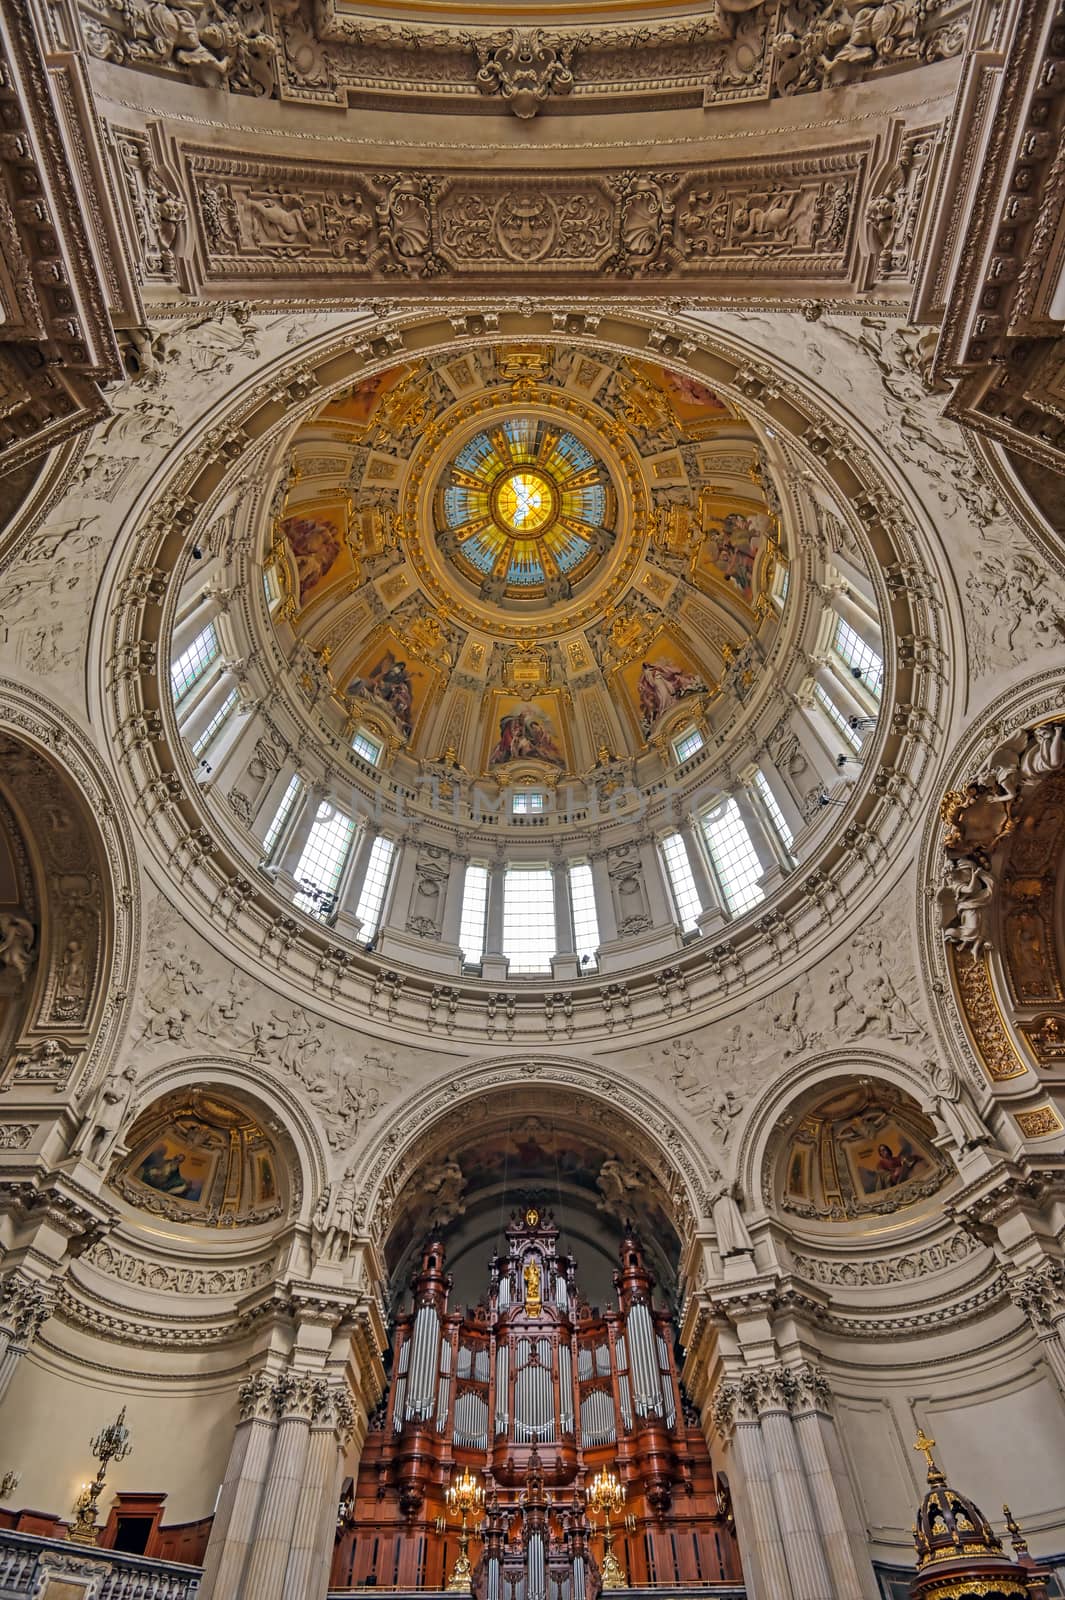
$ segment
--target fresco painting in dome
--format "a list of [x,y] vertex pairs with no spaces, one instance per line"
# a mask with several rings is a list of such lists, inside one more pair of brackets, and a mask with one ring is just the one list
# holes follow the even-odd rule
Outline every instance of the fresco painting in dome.
[[216,1152],[198,1148],[187,1139],[182,1139],[173,1134],[166,1134],[147,1154],[132,1174],[133,1181],[155,1191],[185,1202],[191,1206],[199,1205],[214,1173],[218,1157]]
[[439,675],[433,667],[419,658],[398,634],[389,629],[379,636],[357,661],[343,693],[350,699],[368,701],[388,715],[404,742],[411,739],[420,716],[432,698]]
[[932,1143],[936,1131],[914,1101],[883,1086],[865,1085],[834,1091],[804,1115],[791,1140],[784,1168],[785,1206],[806,1216],[837,1220],[893,1211],[935,1191],[950,1177],[950,1165]]
[[753,605],[757,584],[758,564],[766,549],[772,533],[772,519],[763,512],[729,511],[713,519],[704,521],[704,536],[696,557],[695,568],[697,574],[723,585],[749,605]]
[[663,720],[683,702],[711,692],[712,685],[706,678],[700,665],[674,635],[662,630],[639,655],[617,671],[616,677],[622,688],[626,703],[645,741]]
[[694,437],[700,437],[701,430],[698,424],[710,421],[715,422],[730,415],[726,405],[715,392],[694,378],[659,366],[653,363],[630,359],[628,366],[643,382],[651,385],[664,396],[678,425],[682,425]]
[[324,422],[334,422],[347,424],[360,432],[368,427],[383,396],[396,387],[412,370],[406,363],[363,379],[342,395],[337,397],[319,413],[319,419]]
[[531,700],[502,695],[496,695],[493,717],[488,725],[494,734],[484,763],[487,768],[502,768],[521,760],[534,760],[544,762],[561,770],[568,766],[566,747],[560,730],[562,726],[558,696],[554,693]]
[[346,536],[348,522],[346,505],[333,502],[325,505],[308,506],[286,516],[282,523],[282,536],[295,569],[300,607],[307,605],[313,597],[340,579],[354,574],[355,564]]

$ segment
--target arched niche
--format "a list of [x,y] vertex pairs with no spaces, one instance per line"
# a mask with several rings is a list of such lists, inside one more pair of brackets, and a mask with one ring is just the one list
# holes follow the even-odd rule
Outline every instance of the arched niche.
[[[964,784],[950,790],[943,800],[939,890],[942,949],[966,1032],[991,1084],[1017,1080],[1018,1088],[1055,1084],[1065,1060],[1065,776],[1065,724],[1058,715],[1029,721],[1009,732],[994,722],[983,756]],[[1022,1134],[1038,1137],[1062,1132],[1063,1123],[1051,1102],[1014,1112]]]
[[294,1147],[279,1123],[261,1108],[229,1092],[198,1086],[170,1091],[141,1112],[123,1138],[128,1152],[112,1166],[109,1185],[133,1210],[199,1229],[259,1228],[283,1223],[298,1204],[302,1186]]
[[791,1105],[774,1142],[767,1188],[775,1214],[804,1227],[845,1223],[860,1226],[918,1207],[937,1194],[955,1177],[953,1165],[936,1145],[937,1128],[912,1096],[893,1084],[862,1075],[817,1085]]
[[0,683],[0,827],[5,885],[0,903],[0,1087],[17,1097],[73,1089],[85,1066],[104,1054],[121,1020],[128,992],[136,909],[129,850],[104,778],[77,736],[51,712],[38,715],[14,703],[26,693]]
[[[164,1065],[138,1085],[135,1105],[125,1127],[117,1156],[111,1163],[109,1179],[113,1188],[117,1179],[124,1183],[139,1154],[142,1160],[161,1142],[152,1130],[166,1131],[167,1120],[176,1116],[213,1125],[213,1133],[225,1133],[232,1143],[253,1152],[260,1143],[275,1166],[275,1196],[261,1208],[253,1202],[239,1225],[219,1219],[202,1225],[218,1229],[219,1238],[260,1222],[272,1233],[289,1224],[308,1224],[316,1202],[326,1189],[328,1158],[316,1121],[289,1086],[251,1067],[247,1061],[215,1056],[189,1056]],[[247,1195],[263,1194],[253,1175],[245,1178]],[[256,1215],[260,1209],[271,1211],[270,1217]],[[138,1209],[151,1210],[150,1203]]]

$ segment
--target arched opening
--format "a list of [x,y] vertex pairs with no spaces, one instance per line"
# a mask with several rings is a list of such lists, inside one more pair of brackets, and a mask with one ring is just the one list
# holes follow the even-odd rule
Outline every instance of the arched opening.
[[[679,1199],[684,1181],[630,1117],[594,1095],[526,1081],[517,1072],[509,1088],[472,1099],[425,1130],[381,1184],[388,1203],[377,1213],[390,1298],[388,1388],[351,1476],[333,1568],[333,1587],[404,1586],[443,1588],[473,1560],[474,1578],[504,1596],[521,1594],[532,1560],[543,1563],[553,1595],[576,1595],[582,1570],[622,1571],[632,1585],[706,1584],[739,1577],[734,1535],[717,1502],[714,1466],[698,1418],[679,1381],[683,1249],[690,1241],[691,1221]],[[462,1479],[484,1496],[484,1524],[468,1552],[455,1485]],[[620,1493],[607,1539],[601,1489],[604,1474],[616,1478]]]

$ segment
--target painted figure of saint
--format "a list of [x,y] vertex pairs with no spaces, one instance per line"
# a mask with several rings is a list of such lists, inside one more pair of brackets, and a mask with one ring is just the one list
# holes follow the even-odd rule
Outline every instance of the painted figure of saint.
[[706,691],[707,685],[698,674],[684,669],[670,661],[645,662],[642,666],[638,687],[638,695],[642,726],[645,736],[651,733],[660,719],[682,699],[689,695]]

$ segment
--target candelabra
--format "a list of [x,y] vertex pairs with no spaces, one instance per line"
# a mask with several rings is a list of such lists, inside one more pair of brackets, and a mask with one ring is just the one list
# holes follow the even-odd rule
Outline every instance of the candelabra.
[[103,1428],[90,1444],[93,1455],[101,1464],[92,1482],[84,1486],[75,1503],[75,1520],[69,1531],[70,1540],[87,1545],[96,1545],[99,1531],[96,1519],[97,1503],[104,1486],[107,1468],[111,1461],[120,1461],[129,1455],[132,1447],[129,1429],[125,1426],[126,1408],[122,1407],[116,1421]]
[[624,1569],[614,1553],[613,1544],[615,1535],[611,1522],[611,1515],[619,1512],[625,1503],[626,1491],[615,1474],[604,1468],[593,1479],[587,1496],[593,1510],[602,1514],[604,1521],[604,1554],[602,1566],[603,1589],[615,1589],[627,1587],[628,1580]]
[[447,1491],[447,1510],[453,1516],[462,1516],[459,1538],[459,1555],[447,1583],[448,1591],[468,1592],[471,1584],[471,1566],[468,1554],[469,1538],[467,1520],[471,1512],[481,1512],[484,1504],[484,1490],[478,1478],[465,1467],[458,1478],[453,1480]]

